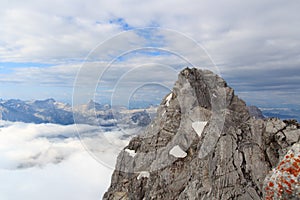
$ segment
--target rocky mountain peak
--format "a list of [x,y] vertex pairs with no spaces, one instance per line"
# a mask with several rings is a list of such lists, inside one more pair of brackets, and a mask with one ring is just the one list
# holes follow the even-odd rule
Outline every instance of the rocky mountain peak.
[[[157,116],[144,132],[133,138],[119,155],[110,186],[103,199],[218,199],[257,199],[270,198],[274,193],[266,193],[266,190],[271,191],[270,187],[266,187],[266,182],[274,177],[270,171],[275,168],[294,145],[299,143],[300,131],[297,122],[283,121],[274,118],[270,119],[257,119],[251,116],[245,102],[236,96],[233,91],[221,77],[207,70],[194,69],[186,68],[180,72],[173,89],[163,100],[157,111]],[[277,197],[299,198],[299,187],[289,187],[287,192],[278,193]],[[278,183],[281,187],[285,189],[284,183]],[[299,171],[293,175],[298,175]],[[281,180],[271,180],[277,182]]]

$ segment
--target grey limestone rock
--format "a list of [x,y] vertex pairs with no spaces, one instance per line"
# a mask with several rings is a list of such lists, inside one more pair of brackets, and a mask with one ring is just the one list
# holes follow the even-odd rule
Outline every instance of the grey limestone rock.
[[[171,93],[164,98],[158,110],[156,119],[148,126],[144,132],[132,139],[127,147],[119,154],[115,170],[112,176],[111,184],[103,198],[112,200],[119,199],[145,200],[154,199],[172,200],[177,199],[193,199],[197,200],[206,199],[212,200],[217,199],[227,199],[254,200],[263,199],[265,179],[267,175],[273,169],[289,150],[291,146],[299,143],[300,130],[298,122],[284,121],[275,118],[269,119],[257,119],[251,116],[245,102],[236,96],[233,89],[229,87],[223,79],[209,71],[192,68],[186,68],[180,73]],[[186,153],[176,156],[175,152],[169,153],[174,147]],[[135,156],[129,155],[127,149],[135,152]]]

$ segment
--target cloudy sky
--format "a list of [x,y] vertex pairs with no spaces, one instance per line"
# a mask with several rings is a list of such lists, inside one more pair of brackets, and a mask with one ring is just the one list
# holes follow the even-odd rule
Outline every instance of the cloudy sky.
[[[177,58],[171,59],[174,54],[167,56],[162,56],[162,51],[158,51],[144,53],[140,50],[134,51],[129,47],[132,43],[143,44],[142,48],[155,44],[163,48],[172,46],[173,52],[180,49],[179,55],[185,52],[195,58],[207,53],[216,65],[218,73],[228,81],[230,85],[236,89],[237,93],[250,104],[267,105],[299,104],[300,62],[300,16],[298,11],[300,7],[300,2],[296,0],[286,1],[220,1],[216,2],[208,1],[143,1],[93,1],[38,1],[31,0],[25,1],[2,1],[0,9],[0,97],[6,99],[12,98],[31,99],[41,99],[51,97],[71,103],[74,80],[79,69],[85,62],[92,61],[93,51],[98,51],[93,59],[103,63],[104,59],[106,64],[118,56],[117,62],[106,78],[115,81],[120,79],[127,71],[122,71],[129,65],[131,70],[144,64],[152,63],[178,69],[189,64]],[[142,35],[136,32],[126,33],[124,37],[110,39],[123,31],[131,30],[145,27],[157,27],[175,31],[197,42],[206,50],[192,52],[194,47],[181,41],[179,35],[171,35],[166,32],[161,33],[158,38],[145,31]],[[100,96],[106,92],[115,88],[113,83],[110,88],[95,82],[89,86],[91,95]],[[99,65],[94,69],[88,71],[86,76],[93,76],[98,80],[107,65]],[[120,52],[124,53],[127,49],[131,51],[126,58],[120,57]],[[143,77],[155,76],[150,70]],[[121,72],[118,76],[114,77],[114,71]],[[156,82],[161,83],[160,76]],[[168,72],[163,72],[165,78]],[[168,77],[175,77],[173,73]],[[96,92],[95,87],[101,89]]]

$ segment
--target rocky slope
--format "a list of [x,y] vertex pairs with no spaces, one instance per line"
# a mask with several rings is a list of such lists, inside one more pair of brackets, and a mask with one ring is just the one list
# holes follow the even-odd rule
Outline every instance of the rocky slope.
[[[299,146],[294,147],[299,143],[300,130],[298,122],[292,121],[282,121],[276,118],[266,119],[258,119],[251,117],[245,103],[235,95],[233,89],[229,87],[223,79],[209,71],[186,68],[180,73],[171,93],[164,98],[158,110],[156,119],[148,126],[144,132],[132,139],[127,147],[119,154],[115,170],[112,177],[111,186],[105,194],[103,199],[131,199],[135,200],[144,199],[162,199],[166,200],[183,199],[223,199],[263,199],[284,198],[295,199],[299,198],[299,179],[290,177],[291,173],[283,173],[292,180],[294,187],[289,187],[290,182],[275,178],[283,176],[276,175],[288,168],[297,178],[299,174],[300,161],[282,161],[289,150],[295,152],[294,155],[299,155]],[[282,170],[281,162],[291,163]],[[293,144],[294,150],[290,150]]]

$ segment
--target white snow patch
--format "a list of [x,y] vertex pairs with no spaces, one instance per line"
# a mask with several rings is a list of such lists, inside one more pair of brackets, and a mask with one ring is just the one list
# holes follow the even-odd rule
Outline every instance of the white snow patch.
[[216,97],[218,96],[214,93],[213,92],[213,97],[217,98]]
[[176,146],[175,146],[170,150],[169,154],[173,155],[175,157],[179,158],[183,158],[187,156],[187,153],[181,149],[177,144]]
[[147,171],[141,171],[138,176],[137,179],[138,180],[142,178],[149,178],[150,177],[150,173]]
[[126,151],[131,157],[135,157],[136,153],[135,150],[127,149],[125,149],[125,153]]
[[192,125],[192,127],[198,135],[200,137],[203,131],[205,126],[206,126],[207,122],[205,121],[196,121],[198,122],[193,122]]
[[171,98],[172,98],[173,93],[171,93],[167,96],[166,101],[166,106],[169,106]]
[[162,116],[164,116],[166,112],[165,110],[162,114]]

